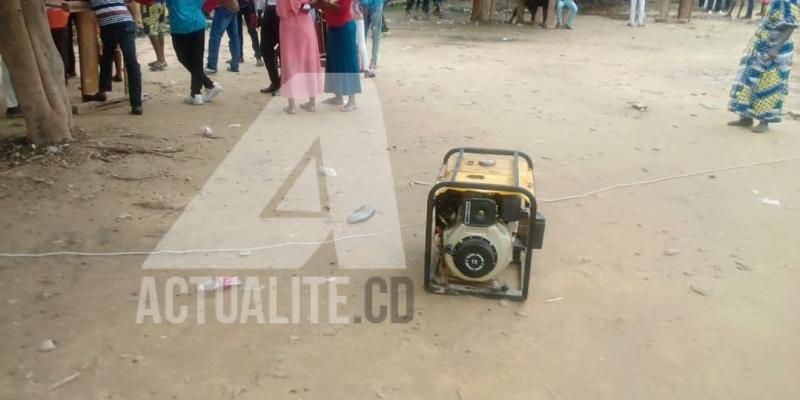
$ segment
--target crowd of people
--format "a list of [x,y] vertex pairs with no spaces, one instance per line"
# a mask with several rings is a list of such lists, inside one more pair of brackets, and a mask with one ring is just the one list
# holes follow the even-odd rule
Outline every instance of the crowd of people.
[[[228,36],[230,55],[226,70],[235,74],[244,60],[244,31],[249,35],[257,65],[266,67],[269,85],[260,92],[286,97],[289,105],[283,110],[292,115],[298,110],[294,99],[309,98],[298,108],[311,112],[316,111],[316,97],[326,92],[332,95],[322,103],[340,106],[344,112],[357,110],[356,95],[361,92],[361,77],[376,77],[383,17],[383,0],[134,0],[139,6],[134,8],[131,0],[88,0],[99,26],[99,92],[83,96],[83,101],[105,101],[113,81],[123,81],[120,64],[124,63],[132,115],[142,115],[142,72],[136,53],[137,19],[141,20],[141,29],[149,38],[157,58],[148,64],[149,70],[155,72],[169,68],[164,53],[165,36],[170,35],[177,59],[190,75],[190,89],[183,102],[193,105],[202,105],[215,99],[223,90],[222,85],[211,78],[218,73],[221,44],[224,36]],[[72,37],[74,21],[66,5],[60,7],[47,2],[47,15],[54,42],[64,63],[65,83],[75,75],[75,58]],[[3,65],[4,86],[8,117],[17,117],[22,113],[13,90],[12,79]],[[366,45],[368,36],[372,38],[371,57],[367,55]],[[210,25],[208,43],[205,37],[209,19]],[[326,55],[323,74],[321,54]],[[115,64],[117,72],[112,74]]]
[[[231,56],[226,71],[237,72],[243,61],[244,31],[250,36],[257,66],[266,66],[269,85],[260,92],[287,98],[286,114],[295,114],[298,108],[310,112],[316,111],[318,96],[328,92],[331,96],[322,103],[338,106],[345,112],[357,110],[356,95],[361,92],[361,76],[368,78],[376,76],[381,34],[385,27],[383,15],[384,0],[134,0],[139,4],[143,31],[150,39],[157,59],[147,65],[152,72],[168,68],[164,53],[165,35],[170,34],[177,59],[191,76],[189,93],[184,100],[186,104],[199,105],[212,101],[224,88],[209,77],[217,74],[220,47],[224,34],[228,36]],[[780,122],[794,51],[792,36],[800,21],[800,0],[760,0],[762,19],[746,50],[730,94],[729,110],[740,116],[728,125],[751,128],[756,133],[767,132],[771,123]],[[104,101],[113,81],[122,81],[120,64],[124,63],[128,76],[131,114],[142,115],[142,79],[135,46],[137,27],[128,5],[131,0],[89,0],[99,25],[100,53],[99,93],[84,96],[84,100]],[[75,75],[75,59],[72,41],[72,24],[67,8],[48,7],[47,14],[54,42],[64,62],[65,82]],[[736,18],[752,18],[755,0],[701,0],[700,9],[729,16],[738,8]],[[556,0],[556,25],[571,30],[578,8],[575,0]],[[22,115],[7,68],[1,65],[8,117]],[[645,26],[645,0],[630,0],[629,26]],[[534,19],[540,6],[547,19],[547,0],[530,0],[525,4]],[[210,17],[211,23],[207,57],[204,61],[207,21]],[[324,74],[322,68],[320,43],[324,43]],[[367,53],[367,38],[372,38],[371,57]],[[415,0],[407,0],[406,12],[413,8]],[[423,11],[429,13],[429,0],[423,0]],[[440,1],[434,0],[435,12],[439,12]],[[309,99],[298,106],[295,99]]]

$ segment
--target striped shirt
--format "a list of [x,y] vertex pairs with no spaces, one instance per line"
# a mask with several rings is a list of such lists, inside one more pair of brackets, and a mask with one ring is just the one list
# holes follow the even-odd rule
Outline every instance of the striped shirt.
[[89,0],[91,7],[95,14],[99,26],[103,27],[108,25],[125,22],[133,22],[133,18],[123,0]]

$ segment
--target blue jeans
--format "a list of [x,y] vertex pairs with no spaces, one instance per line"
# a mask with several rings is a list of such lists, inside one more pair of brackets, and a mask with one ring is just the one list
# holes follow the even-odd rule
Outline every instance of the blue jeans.
[[364,15],[365,34],[368,39],[370,32],[370,28],[372,31],[372,46],[370,67],[377,66],[378,54],[379,52],[381,33],[382,35],[383,3],[378,1],[378,4],[374,5],[370,8],[366,8]]
[[563,8],[565,7],[570,10],[570,14],[568,19],[565,25],[571,27],[578,10],[576,3],[572,0],[558,0],[556,7],[556,13],[557,21],[559,25],[564,25],[563,16]]
[[217,70],[218,57],[221,40],[224,33],[227,32],[229,39],[229,45],[231,53],[231,57],[230,69],[234,71],[238,71],[241,57],[239,53],[240,49],[238,32],[237,15],[221,7],[215,9],[212,23],[209,41],[209,51],[207,64],[207,68]]

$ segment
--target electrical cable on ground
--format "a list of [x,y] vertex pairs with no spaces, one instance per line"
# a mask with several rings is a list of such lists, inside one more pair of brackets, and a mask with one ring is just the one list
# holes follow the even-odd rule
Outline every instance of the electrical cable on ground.
[[[371,233],[347,235],[323,241],[296,241],[279,243],[254,247],[174,250],[169,249],[149,251],[90,252],[74,251],[59,251],[36,253],[0,253],[0,257],[7,258],[37,258],[63,256],[98,257],[139,256],[174,255],[221,253],[237,253],[252,252],[291,246],[318,246],[346,240],[374,237],[414,227],[425,225],[425,223],[414,223]],[[584,193],[550,199],[537,199],[537,203],[552,203],[583,198],[615,189],[653,184],[661,182],[726,171],[782,163],[796,160],[800,160],[800,155],[777,159],[710,169],[652,179],[612,185]]]

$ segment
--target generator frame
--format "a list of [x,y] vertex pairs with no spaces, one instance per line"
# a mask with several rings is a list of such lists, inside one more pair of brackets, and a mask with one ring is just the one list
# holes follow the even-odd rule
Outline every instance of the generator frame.
[[[496,299],[505,299],[513,301],[526,301],[528,294],[532,260],[532,251],[536,243],[542,244],[542,238],[536,234],[536,222],[539,217],[544,223],[544,218],[539,214],[535,195],[523,187],[519,186],[520,179],[519,168],[519,158],[524,158],[532,172],[534,164],[528,155],[519,151],[481,148],[465,148],[453,148],[445,154],[442,164],[445,169],[452,155],[459,155],[450,180],[436,183],[430,190],[427,198],[424,279],[424,287],[428,292],[438,294],[447,294],[468,295]],[[434,214],[437,196],[443,189],[480,190],[480,191],[516,193],[526,197],[530,205],[528,228],[525,245],[525,258],[519,262],[519,289],[513,290],[509,288],[485,287],[464,283],[444,283],[436,281],[435,276],[443,264],[439,249],[433,248],[435,228]],[[512,156],[514,161],[514,181],[516,185],[495,184],[472,182],[459,182],[455,180],[459,171],[465,153],[505,156]],[[433,255],[434,249],[437,254]]]

